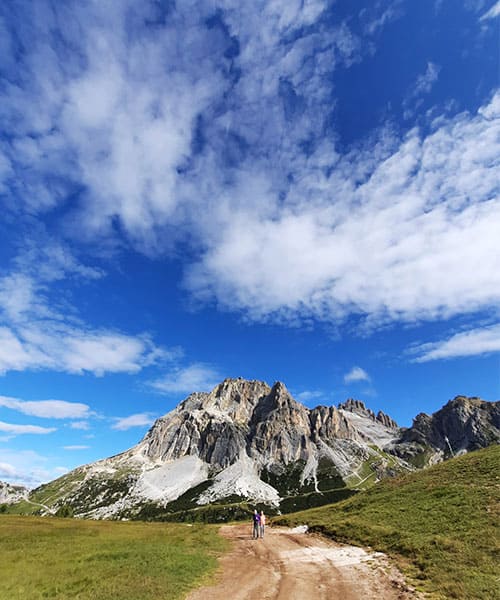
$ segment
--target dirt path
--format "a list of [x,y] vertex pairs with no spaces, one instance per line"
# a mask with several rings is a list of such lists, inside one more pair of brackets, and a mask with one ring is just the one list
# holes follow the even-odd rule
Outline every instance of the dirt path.
[[410,600],[418,597],[405,583],[400,573],[390,566],[386,558],[379,553],[371,554],[360,548],[336,544],[319,536],[302,533],[300,529],[268,528],[264,539],[252,540],[249,524],[221,527],[221,534],[233,542],[233,550],[221,558],[221,569],[215,586],[202,588],[191,594],[187,600],[327,600]]

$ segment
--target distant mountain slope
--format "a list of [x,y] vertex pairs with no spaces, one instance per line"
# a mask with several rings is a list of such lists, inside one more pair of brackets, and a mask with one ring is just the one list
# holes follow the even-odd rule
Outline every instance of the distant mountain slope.
[[475,397],[457,396],[438,411],[432,415],[421,413],[415,418],[412,427],[404,431],[394,448],[396,454],[418,466],[439,462],[447,458],[469,451],[500,443],[500,402],[487,402]]
[[492,445],[423,470],[385,481],[343,502],[281,517],[273,521],[287,525],[307,524],[313,531],[319,531],[340,541],[365,545],[400,558],[401,563],[417,584],[433,598],[450,598],[488,600],[499,597],[498,578],[500,567],[498,548],[500,536],[500,487],[499,483],[500,459],[500,445]]
[[28,497],[29,490],[22,486],[14,485],[4,482],[0,481],[0,504],[13,504]]
[[[411,438],[411,430],[401,430],[390,417],[380,412],[376,415],[361,402],[351,399],[337,408],[322,406],[310,409],[294,400],[283,383],[277,382],[271,387],[260,381],[239,379],[225,379],[209,393],[193,393],[168,414],[157,420],[139,444],[122,454],[81,467],[33,492],[29,499],[54,511],[66,504],[76,515],[94,518],[129,518],[161,516],[165,519],[170,515],[214,503],[229,505],[243,500],[265,504],[273,510],[289,511],[297,508],[323,504],[369,486],[378,480],[412,468],[409,463],[419,457],[437,456],[438,451],[432,444],[439,438],[420,438],[418,443]],[[479,445],[488,437],[481,428],[482,420],[471,434]]]
[[392,471],[402,468],[404,462],[385,453],[382,448],[401,434],[393,420],[376,417],[362,405],[337,408],[321,406],[311,410],[295,401],[280,381],[272,387],[263,382],[228,378],[209,393],[194,393],[154,424],[140,443],[122,454],[81,467],[51,483],[41,487],[32,494],[34,501],[55,508],[68,503],[77,515],[97,518],[133,516],[146,504],[164,508],[176,500],[176,506],[194,507],[216,502],[228,502],[244,499],[276,507],[294,504],[293,497],[308,494],[308,503],[327,501],[321,496],[331,490],[352,488],[383,475],[386,469]]

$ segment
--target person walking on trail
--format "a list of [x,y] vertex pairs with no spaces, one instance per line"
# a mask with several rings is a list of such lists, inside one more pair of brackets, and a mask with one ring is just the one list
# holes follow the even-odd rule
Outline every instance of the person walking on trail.
[[255,508],[253,515],[253,531],[252,538],[254,539],[258,539],[259,537],[260,520],[260,516],[257,510]]
[[263,538],[264,538],[265,527],[266,523],[266,518],[264,513],[262,509],[261,511],[260,516],[260,537]]

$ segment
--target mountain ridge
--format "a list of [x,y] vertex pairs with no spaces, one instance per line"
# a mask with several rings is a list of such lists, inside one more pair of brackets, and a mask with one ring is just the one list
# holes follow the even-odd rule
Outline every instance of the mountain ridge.
[[[260,380],[226,379],[209,392],[194,392],[171,411],[157,420],[137,445],[122,453],[78,468],[59,479],[35,490],[32,495],[35,500],[54,509],[66,504],[79,516],[98,518],[136,518],[146,505],[168,513],[169,505],[194,509],[213,503],[226,504],[243,500],[263,503],[275,510],[291,509],[299,503],[319,504],[363,488],[382,478],[447,458],[443,435],[453,432],[452,439],[460,452],[500,441],[497,413],[498,404],[461,397],[444,412],[445,407],[432,416],[417,415],[411,428],[400,428],[392,418],[381,412],[376,414],[359,401],[350,399],[338,406],[320,406],[310,409],[295,400],[281,381],[270,386]],[[442,426],[443,420],[454,425],[452,429]],[[463,448],[458,448],[459,440],[463,441]]]

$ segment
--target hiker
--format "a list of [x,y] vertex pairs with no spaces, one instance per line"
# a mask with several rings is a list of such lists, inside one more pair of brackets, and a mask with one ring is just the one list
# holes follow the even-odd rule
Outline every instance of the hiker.
[[257,510],[258,509],[254,509],[253,518],[253,531],[252,538],[254,539],[258,539],[259,535],[260,520],[260,516]]
[[264,538],[265,526],[266,522],[266,518],[264,513],[262,509],[261,511],[260,516],[260,537],[263,538]]

